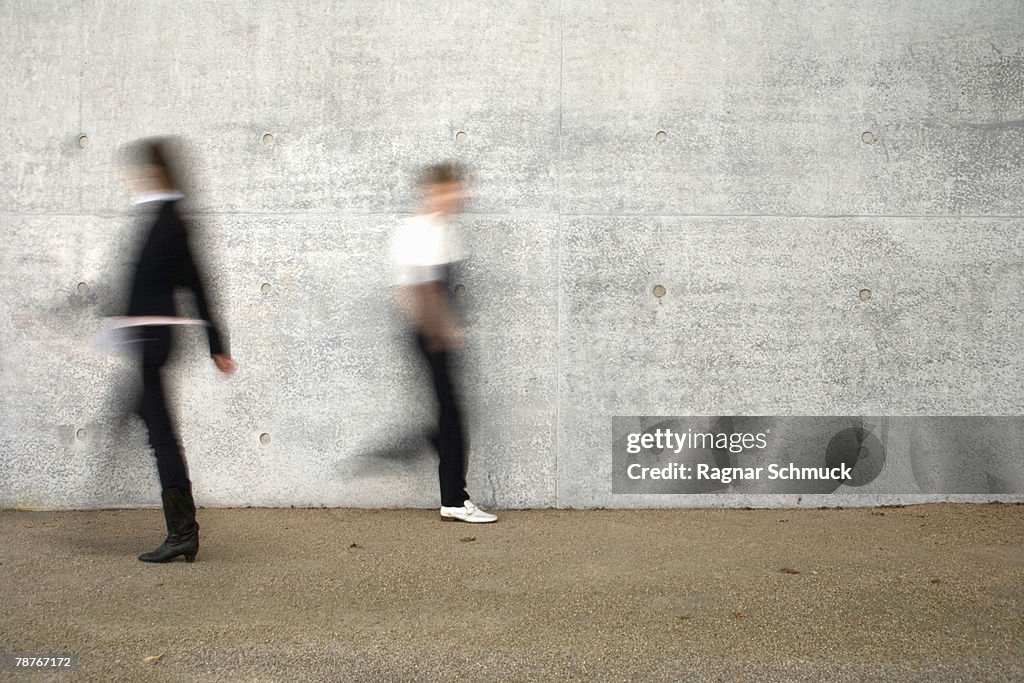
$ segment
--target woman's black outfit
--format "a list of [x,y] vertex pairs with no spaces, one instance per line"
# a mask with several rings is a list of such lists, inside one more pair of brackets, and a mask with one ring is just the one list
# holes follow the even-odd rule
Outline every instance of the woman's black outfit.
[[[198,525],[195,520],[195,507],[187,465],[170,414],[161,370],[173,351],[172,331],[170,325],[135,327],[141,347],[142,397],[138,411],[146,425],[156,460],[162,491],[162,501],[168,537],[157,550],[139,556],[140,561],[164,562],[183,554],[188,562],[193,561],[198,550]],[[226,344],[212,319],[206,293],[190,247],[187,229],[177,213],[174,200],[156,202],[155,220],[140,251],[133,278],[127,316],[177,316],[173,290],[184,286],[194,293],[200,317],[208,322],[207,331],[211,356],[227,353]]]

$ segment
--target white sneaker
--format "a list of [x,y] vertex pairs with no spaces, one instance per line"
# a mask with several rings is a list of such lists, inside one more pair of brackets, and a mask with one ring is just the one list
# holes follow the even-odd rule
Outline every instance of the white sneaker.
[[472,523],[487,523],[496,521],[497,517],[479,508],[469,500],[466,500],[463,507],[449,507],[441,506],[440,513],[443,521],[452,520],[457,520]]

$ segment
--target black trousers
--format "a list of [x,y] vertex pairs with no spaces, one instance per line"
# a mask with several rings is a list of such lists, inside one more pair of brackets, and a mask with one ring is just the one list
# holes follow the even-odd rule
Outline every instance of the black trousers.
[[466,469],[466,439],[450,370],[449,357],[446,351],[428,352],[425,338],[420,334],[416,334],[417,347],[429,366],[433,387],[438,403],[438,429],[433,441],[439,456],[439,480],[442,507],[461,507],[469,497],[466,491],[465,473]]
[[142,376],[142,396],[138,411],[146,425],[150,443],[155,456],[162,489],[175,488],[191,490],[188,468],[170,415],[162,375],[162,368],[170,356],[172,349],[172,332],[170,326],[139,327],[139,340],[141,344]]

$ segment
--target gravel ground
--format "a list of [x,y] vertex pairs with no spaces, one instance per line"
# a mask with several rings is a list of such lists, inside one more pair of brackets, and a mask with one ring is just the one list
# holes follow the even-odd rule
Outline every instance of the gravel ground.
[[147,565],[134,559],[162,539],[162,517],[157,510],[0,512],[5,535],[0,552],[0,652],[23,654],[75,653],[81,665],[71,672],[0,670],[0,679],[51,680],[446,680],[901,680],[1024,680],[1024,505],[946,505],[873,509],[783,510],[508,511],[493,526],[440,522],[435,510],[200,509],[202,544],[196,564]]

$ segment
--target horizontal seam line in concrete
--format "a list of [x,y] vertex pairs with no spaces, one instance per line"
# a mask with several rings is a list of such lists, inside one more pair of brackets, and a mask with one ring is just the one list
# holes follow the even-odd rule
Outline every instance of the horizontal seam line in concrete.
[[[499,217],[546,217],[615,218],[619,217],[662,218],[796,218],[819,219],[851,218],[860,219],[897,218],[922,219],[1024,219],[1024,214],[792,214],[770,213],[713,213],[709,214],[685,213],[563,213],[548,212],[540,213],[516,212],[499,213],[483,212],[461,212],[462,216]],[[339,218],[373,216],[397,217],[414,215],[410,212],[341,212],[319,211],[265,212],[242,211],[238,212],[224,211],[198,211],[188,210],[187,216],[238,216],[271,217],[333,216]],[[102,218],[133,217],[139,215],[131,212],[0,212],[0,216],[53,217],[98,217]]]

